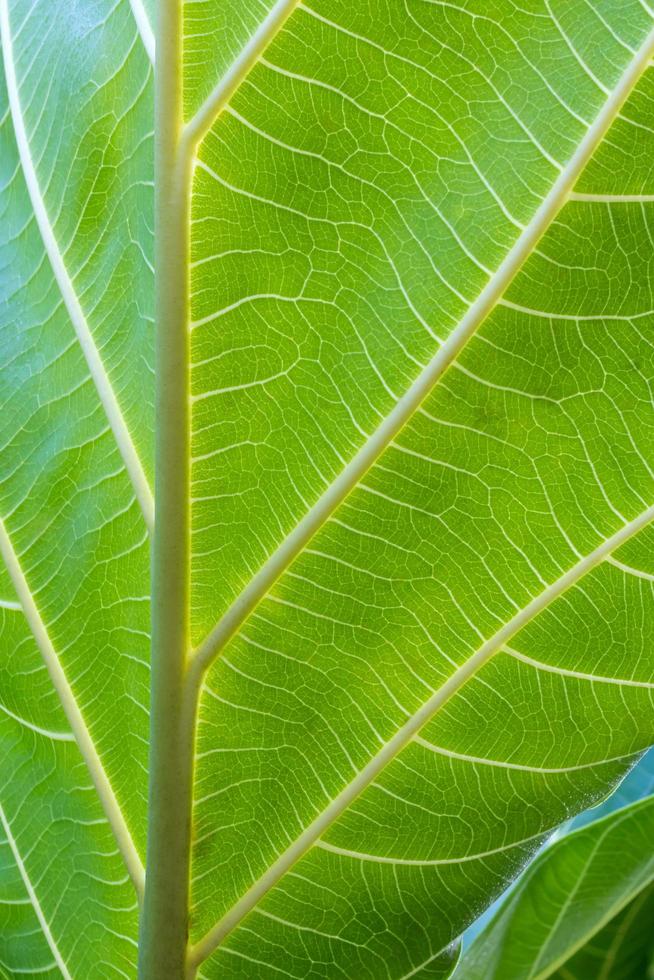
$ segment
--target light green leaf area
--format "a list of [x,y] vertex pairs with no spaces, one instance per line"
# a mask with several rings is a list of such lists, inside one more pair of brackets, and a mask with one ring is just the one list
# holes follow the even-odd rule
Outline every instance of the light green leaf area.
[[210,94],[218,80],[225,75],[273,8],[284,5],[284,0],[239,0],[238,4],[226,0],[194,0],[183,3],[184,53],[184,103],[186,117],[190,118]]
[[652,943],[651,926],[654,868],[651,845],[654,828],[654,800],[650,797],[565,837],[540,855],[493,919],[469,949],[456,970],[456,980],[545,980],[548,976],[563,980],[625,980],[646,977]]
[[[653,79],[644,67],[632,75],[625,110],[610,107],[653,23],[643,4],[535,4],[526,11],[499,5],[354,3],[314,2],[298,6],[231,99],[198,151],[192,192],[193,632],[203,652],[221,654],[207,676],[198,719],[192,926],[198,959],[217,946],[202,976],[440,976],[451,970],[450,943],[532,855],[549,830],[573,812],[604,797],[636,753],[652,742],[652,532],[642,531],[652,515],[651,203],[621,196],[651,193],[650,158],[631,138],[651,103]],[[434,366],[435,385],[421,405],[401,400]],[[585,151],[593,161],[569,203]],[[484,304],[499,282],[499,300],[487,319]]]
[[2,856],[0,962],[11,976],[61,974],[66,977],[133,977],[136,959],[137,900],[128,872],[142,886],[146,821],[149,660],[149,539],[144,513],[151,524],[152,428],[152,74],[128,4],[5,0],[0,3],[3,63],[0,91],[0,546],[7,570],[0,583],[2,647],[0,701]]

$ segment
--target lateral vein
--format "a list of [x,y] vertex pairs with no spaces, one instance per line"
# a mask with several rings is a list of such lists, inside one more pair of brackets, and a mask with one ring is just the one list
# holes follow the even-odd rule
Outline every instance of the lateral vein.
[[14,837],[9,822],[6,817],[3,807],[0,804],[0,821],[15,862],[32,907],[35,913],[46,941],[64,980],[73,980],[54,938],[37,896]]
[[15,137],[22,169],[37,225],[60,292],[115,438],[150,534],[154,526],[154,504],[152,492],[111,383],[67,270],[46,209],[31,153],[20,100],[18,81],[16,75],[9,19],[8,0],[0,0],[0,30],[7,88]]
[[274,6],[217,84],[185,127],[182,137],[182,143],[191,153],[207,132],[221,111],[267,47],[299,4],[300,0],[278,0]]
[[83,758],[87,766],[105,814],[139,898],[143,895],[145,875],[143,866],[115,795],[67,678],[40,614],[3,521],[0,520],[0,551],[30,627]]
[[625,678],[614,678],[604,675],[595,675],[553,665],[537,660],[507,646],[505,649],[505,653],[515,659],[535,668],[536,670],[556,674],[560,676],[596,683],[614,685],[622,687],[631,687],[654,690],[654,683]]
[[574,192],[570,194],[570,200],[578,202],[615,203],[649,203],[654,202],[654,195],[650,194],[611,194],[589,193]]
[[566,202],[579,175],[610,127],[646,67],[654,51],[654,29],[636,54],[532,219],[470,308],[430,362],[380,425],[313,506],[262,566],[223,616],[196,650],[194,668],[199,672],[204,671],[286,569],[329,518],[406,424],[500,300],[527,258]]
[[35,733],[43,736],[53,741],[74,742],[75,738],[72,732],[59,732],[46,729],[29,721],[13,712],[4,705],[0,703],[0,711],[16,722],[21,726]]
[[352,803],[414,738],[444,704],[448,701],[499,652],[503,650],[510,639],[613,552],[654,520],[654,504],[609,537],[535,597],[497,632],[482,644],[420,708],[416,711],[384,746],[277,859],[209,932],[189,952],[189,964],[196,966],[209,956],[225,938],[294,864],[304,856],[307,852]]

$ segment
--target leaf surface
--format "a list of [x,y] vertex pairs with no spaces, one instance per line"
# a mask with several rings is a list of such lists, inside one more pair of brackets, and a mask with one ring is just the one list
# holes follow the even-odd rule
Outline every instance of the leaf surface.
[[[639,515],[650,516],[649,383],[633,366],[647,363],[648,276],[647,201],[572,200],[565,206],[551,194],[558,181],[573,183],[571,163],[652,24],[640,4],[612,21],[606,9],[583,10],[474,16],[466,4],[375,5],[373,10],[333,2],[298,6],[239,88],[199,149],[193,192],[192,364],[193,428],[193,624],[197,643],[222,615],[209,646],[226,644],[206,681],[199,714],[193,924],[196,937],[218,919],[201,951],[221,943],[202,975],[309,974],[316,961],[331,975],[438,975],[450,971],[449,945],[469,920],[526,861],[549,830],[577,808],[602,797],[635,751],[651,742],[651,673],[639,624],[646,622],[652,574]],[[642,76],[623,116],[617,110],[576,184],[578,194],[645,194],[649,163],[615,167],[648,100],[651,78]],[[401,401],[435,360],[447,371],[418,406]],[[627,526],[620,567],[595,551]],[[229,604],[242,590],[251,613],[237,634]],[[485,299],[498,283],[501,296],[486,320]],[[310,514],[306,541],[296,529]]]
[[[503,3],[312,0],[307,2],[184,3],[183,113],[196,145],[191,191],[190,255],[191,661],[206,670],[198,707],[192,842],[191,960],[203,977],[441,977],[451,972],[459,934],[511,880],[557,824],[605,796],[652,740],[653,471],[652,391],[652,14],[642,0],[540,0],[524,9]],[[11,917],[11,956],[57,961],[49,934],[75,980],[91,969],[80,960],[69,879],[82,858],[105,853],[93,834],[106,834],[112,871],[89,870],[89,892],[106,911],[85,911],[111,939],[83,945],[98,976],[134,975],[135,901],[104,901],[105,882],[127,887],[117,853],[140,890],[147,820],[149,533],[153,527],[152,4],[134,0],[0,0],[4,71],[0,156],[2,373],[1,542],[11,581],[6,600],[7,723],[32,753],[10,785],[66,801],[74,860],[46,842],[57,822],[3,798],[8,882],[34,892],[29,921]],[[87,781],[92,819],[77,800],[83,762]],[[39,752],[61,791],[42,789]],[[18,602],[24,612],[20,645],[11,637]],[[74,735],[53,745],[44,730]],[[35,658],[28,686],[22,654]]]

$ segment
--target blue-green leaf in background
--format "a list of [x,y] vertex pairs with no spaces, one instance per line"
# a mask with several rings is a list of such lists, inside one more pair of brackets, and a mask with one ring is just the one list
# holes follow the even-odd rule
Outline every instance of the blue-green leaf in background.
[[654,976],[654,938],[652,934],[652,924],[654,913],[654,885],[644,889],[562,966],[550,976],[558,980],[649,980]]
[[[595,806],[589,808],[558,828],[552,836],[545,842],[544,847],[550,846],[562,836],[571,831],[603,817],[618,809],[652,794],[654,790],[654,750],[650,749],[636,764],[607,799]],[[512,890],[521,879],[518,878],[497,901],[490,906],[466,932],[463,938],[464,947],[468,946],[497,912]]]

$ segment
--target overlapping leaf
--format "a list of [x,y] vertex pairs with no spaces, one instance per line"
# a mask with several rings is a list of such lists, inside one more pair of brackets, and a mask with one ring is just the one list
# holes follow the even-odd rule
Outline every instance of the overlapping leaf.
[[651,924],[654,907],[654,891],[651,886],[642,892],[583,947],[558,971],[551,975],[556,980],[583,980],[590,975],[600,980],[640,980],[651,977],[654,963],[651,936]]
[[455,971],[459,980],[503,980],[588,977],[604,980],[646,976],[651,954],[652,939],[647,917],[651,916],[654,867],[650,843],[653,830],[654,800],[650,798],[625,808],[562,839],[537,859],[493,920],[480,935]]

